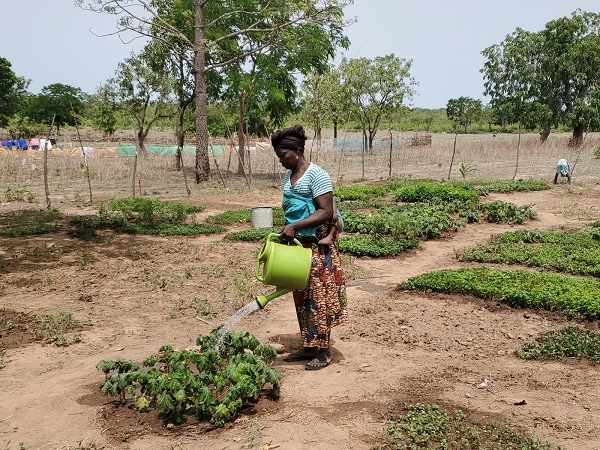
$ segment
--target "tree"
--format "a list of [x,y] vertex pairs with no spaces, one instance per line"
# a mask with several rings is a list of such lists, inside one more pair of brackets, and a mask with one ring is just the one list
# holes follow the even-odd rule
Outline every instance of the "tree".
[[0,127],[6,126],[10,117],[14,114],[19,111],[23,100],[27,94],[27,89],[30,81],[18,76],[12,71],[12,64],[6,59],[0,56]]
[[465,134],[467,131],[467,127],[481,117],[483,109],[482,102],[468,97],[459,97],[461,98],[448,100],[446,107],[446,113],[448,118],[454,123],[455,127],[463,127]]
[[84,108],[84,103],[86,96],[81,89],[63,84],[57,83],[43,87],[40,93],[32,98],[31,102],[28,107],[28,116],[34,120],[51,126],[53,120],[58,134],[60,135],[60,127],[64,125],[75,125],[75,119],[72,112],[79,116]]
[[108,81],[108,85],[120,109],[126,111],[133,119],[136,132],[137,143],[142,154],[147,155],[145,140],[151,128],[158,119],[171,117],[172,113],[170,97],[171,89],[170,83],[163,73],[153,70],[152,63],[154,55],[152,46],[148,46],[138,55],[133,55],[118,65],[115,77]]
[[542,129],[540,134],[542,141],[546,140],[552,126],[557,124],[559,104],[550,107],[557,99],[549,82],[550,75],[544,72],[543,67],[544,54],[542,40],[538,34],[528,32],[519,28],[511,35],[506,37],[502,45],[494,45],[487,48],[481,53],[489,59],[484,65],[485,90],[484,94],[491,97],[491,106],[504,131],[508,123],[518,123],[528,129],[533,129],[539,125]]
[[[196,129],[196,182],[210,178],[210,166],[208,156],[208,94],[207,77],[210,72],[236,64],[254,54],[271,51],[284,46],[291,36],[298,44],[309,43],[316,28],[328,35],[333,35],[343,28],[343,7],[352,0],[230,0],[226,2],[210,2],[206,0],[137,0],[134,7],[128,0],[95,0],[83,6],[89,0],[75,0],[76,4],[89,10],[110,13],[119,17],[117,33],[131,31],[146,36],[155,36],[157,28],[161,30],[162,36],[168,35],[180,40],[194,52],[194,62],[193,69],[195,85]],[[156,7],[166,2],[172,5],[190,6],[194,20],[193,41],[174,24],[163,18]],[[144,10],[144,14],[140,13],[139,7]]]
[[117,122],[116,113],[118,109],[116,94],[107,83],[100,86],[95,94],[91,96],[88,102],[88,114],[94,127],[103,132],[105,136],[112,136],[116,130]]
[[481,53],[488,59],[482,70],[485,81],[485,94],[491,97],[493,107],[507,120],[521,123],[528,128],[535,124],[542,126],[541,139],[547,137],[551,125],[563,124],[572,128],[574,145],[581,144],[586,127],[598,127],[600,123],[600,56],[597,51],[600,46],[600,14],[575,10],[571,16],[549,21],[541,32],[533,33],[518,29],[501,43],[487,48]]
[[[303,95],[302,100],[303,104],[302,115],[305,121],[313,125],[317,142],[317,148],[320,148],[321,133],[322,127],[325,122],[331,122],[333,125],[333,137],[337,139],[337,130],[344,111],[348,112],[350,107],[349,101],[341,84],[341,75],[339,71],[336,67],[330,66],[328,71],[322,74],[316,73],[304,79],[302,85]],[[349,116],[344,118],[348,120]]]
[[409,75],[413,60],[406,60],[391,54],[381,57],[375,57],[372,61],[366,58],[352,59],[343,58],[339,68],[342,84],[352,106],[353,113],[362,125],[364,141],[370,150],[382,118],[400,108],[405,100],[411,100],[415,92],[414,88],[418,83]]
[[[348,42],[339,29],[326,33],[323,29],[307,24],[300,24],[296,27],[290,28],[277,46],[271,46],[253,53],[224,69],[224,79],[229,91],[233,91],[239,103],[238,139],[240,149],[244,148],[244,121],[247,107],[253,108],[256,114],[268,117],[269,121],[263,130],[254,130],[263,135],[267,128],[273,129],[281,126],[287,116],[298,108],[298,95],[295,74],[307,75],[311,73],[324,73],[328,68],[328,60],[334,58],[337,45],[347,48]],[[241,151],[240,166],[238,172],[242,174],[243,154]]]

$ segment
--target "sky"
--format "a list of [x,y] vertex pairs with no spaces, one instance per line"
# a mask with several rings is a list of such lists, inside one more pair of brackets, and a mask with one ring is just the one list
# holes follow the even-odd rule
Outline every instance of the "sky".
[[[542,30],[547,22],[562,17],[568,17],[577,9],[590,12],[600,12],[600,2],[595,0],[406,0],[355,0],[354,4],[345,9],[346,19],[357,19],[345,30],[352,46],[337,57],[358,58],[371,58],[392,54],[397,57],[412,61],[411,75],[418,82],[417,91],[409,106],[431,109],[445,107],[448,100],[462,96],[489,101],[483,96],[484,80],[480,71],[486,61],[480,53],[490,45],[498,44],[518,28],[534,32]],[[9,60],[16,75],[31,80],[29,91],[37,95],[44,86],[60,83],[80,88],[87,93],[94,93],[101,84],[114,75],[118,63],[143,47],[145,41],[138,39],[124,43],[118,36],[110,34],[116,30],[114,17],[85,11],[75,6],[73,0],[0,0],[0,12],[5,26],[0,43],[0,56]]]

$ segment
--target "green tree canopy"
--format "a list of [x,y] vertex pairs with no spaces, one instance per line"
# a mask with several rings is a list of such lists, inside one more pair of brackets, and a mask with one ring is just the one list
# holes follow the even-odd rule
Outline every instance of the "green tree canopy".
[[366,58],[350,59],[343,58],[339,68],[342,84],[354,114],[361,124],[365,138],[368,142],[368,148],[372,150],[372,144],[383,117],[392,113],[401,107],[405,100],[411,100],[415,92],[416,80],[409,74],[413,61],[397,57],[392,54],[370,60]]
[[541,32],[528,32],[518,28],[501,43],[486,48],[482,53],[487,59],[482,70],[485,82],[485,95],[491,96],[491,105],[502,120],[514,123],[520,122],[528,129],[538,126],[542,128],[542,138],[546,137],[551,125],[563,124],[572,128],[574,144],[582,143],[584,130],[589,127],[596,128],[600,125],[600,51],[600,14],[575,10],[571,16],[549,21]]
[[62,125],[75,125],[74,112],[77,116],[83,112],[86,96],[81,89],[63,84],[57,83],[43,87],[39,95],[33,96],[28,107],[28,116],[36,121],[49,125],[54,121],[58,133]]
[[0,56],[0,126],[6,126],[10,117],[17,112],[18,112],[27,94],[27,90],[29,81],[21,77],[19,77],[13,72],[11,63],[6,59]]
[[455,127],[463,127],[465,134],[467,131],[467,127],[481,117],[483,109],[482,102],[478,100],[467,97],[459,97],[461,98],[448,100],[446,107],[446,113],[448,118],[454,123]]
[[107,91],[103,94],[114,98],[115,105],[131,117],[137,136],[137,142],[142,154],[147,154],[145,140],[150,129],[158,119],[172,117],[173,113],[171,94],[173,89],[170,81],[163,72],[154,70],[157,55],[153,53],[157,50],[149,43],[139,55],[133,55],[118,65],[115,77],[109,80],[106,86]]

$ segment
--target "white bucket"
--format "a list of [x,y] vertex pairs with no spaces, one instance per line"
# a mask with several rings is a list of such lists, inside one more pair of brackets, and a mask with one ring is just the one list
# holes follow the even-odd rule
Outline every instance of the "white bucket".
[[258,207],[251,209],[251,219],[253,228],[268,228],[273,226],[273,211],[272,207]]

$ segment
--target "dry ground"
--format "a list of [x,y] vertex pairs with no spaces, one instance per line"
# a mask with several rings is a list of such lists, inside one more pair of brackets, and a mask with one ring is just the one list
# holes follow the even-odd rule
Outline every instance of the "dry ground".
[[[5,352],[0,373],[0,448],[53,449],[97,448],[116,449],[285,449],[372,449],[385,433],[384,414],[400,402],[429,402],[466,411],[473,420],[497,418],[571,450],[600,450],[600,369],[580,361],[540,362],[518,360],[512,350],[539,334],[568,323],[561,317],[536,311],[517,310],[467,297],[394,291],[395,286],[408,278],[435,269],[464,267],[455,258],[453,251],[487,241],[491,234],[521,228],[554,229],[578,227],[600,218],[600,190],[591,177],[584,183],[560,184],[547,191],[493,195],[488,198],[533,205],[539,219],[519,226],[470,224],[449,239],[422,242],[417,250],[390,259],[346,258],[350,324],[333,330],[333,365],[321,371],[307,372],[300,363],[275,362],[283,377],[280,400],[264,399],[223,430],[190,423],[178,430],[166,429],[153,413],[139,414],[125,408],[115,409],[110,398],[98,394],[104,375],[94,367],[102,359],[131,359],[139,363],[165,343],[184,348],[226,320],[257,293],[271,291],[254,280],[255,257],[260,243],[223,243],[222,235],[179,238],[116,235],[107,231],[91,241],[78,241],[63,233],[26,239],[2,238],[0,250],[0,311],[24,314],[69,313],[82,323],[81,342],[64,347],[24,341]],[[252,333],[260,340],[283,344],[287,352],[298,345],[298,331],[290,295],[277,298],[236,326]],[[227,192],[204,192],[187,200],[207,207],[196,219],[239,207],[279,204],[279,189],[245,189],[241,188]],[[66,197],[60,207],[64,213],[94,212],[94,208],[79,208]],[[414,168],[415,177],[428,169],[424,166]],[[476,388],[485,379],[490,380],[487,389]],[[2,204],[0,212],[16,207]],[[227,231],[250,227],[244,223]],[[584,324],[598,329],[598,323]]]

